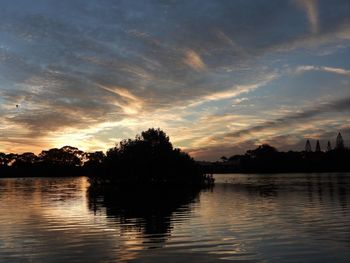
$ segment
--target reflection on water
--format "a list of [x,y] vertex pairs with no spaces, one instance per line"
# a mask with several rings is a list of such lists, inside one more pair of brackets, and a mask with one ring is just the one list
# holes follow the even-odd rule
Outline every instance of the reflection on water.
[[256,175],[216,175],[216,187],[210,190],[197,191],[186,189],[145,189],[125,189],[114,192],[90,192],[86,178],[52,178],[0,179],[0,262],[180,262],[215,262],[219,261],[248,262],[350,262],[350,174],[318,174]]
[[170,237],[174,218],[173,214],[176,213],[177,215],[176,221],[178,222],[187,217],[191,210],[191,205],[197,198],[199,191],[198,189],[184,189],[179,187],[173,188],[156,188],[146,189],[129,187],[125,189],[117,189],[106,191],[98,191],[89,189],[88,193],[89,201],[89,207],[95,214],[99,212],[116,221],[120,228],[121,235],[130,236],[132,233],[136,238],[142,239],[143,248],[162,248],[168,237]]

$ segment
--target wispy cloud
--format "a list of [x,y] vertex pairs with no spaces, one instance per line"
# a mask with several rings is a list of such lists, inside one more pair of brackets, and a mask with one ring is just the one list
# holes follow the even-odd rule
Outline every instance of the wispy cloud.
[[189,49],[190,50],[186,50],[184,59],[184,63],[194,70],[200,72],[198,71],[202,71],[206,69],[206,66],[202,59],[198,53],[194,51]]
[[350,77],[350,70],[345,69],[341,68],[332,67],[322,66],[304,65],[296,68],[296,73],[302,73],[310,71],[320,71],[332,73],[341,75],[348,76]]
[[136,114],[142,109],[143,103],[144,105],[143,100],[137,97],[128,90],[124,88],[118,87],[108,87],[100,85],[99,86],[100,88],[104,90],[108,91],[116,95],[121,98],[120,100],[116,99],[117,100],[113,99],[111,100],[113,104],[119,107],[127,114],[132,114],[130,115]]
[[[341,76],[349,76],[349,69],[345,68],[350,46],[349,1],[339,0],[336,5],[331,1],[296,1],[299,8],[291,8],[290,2],[282,1],[278,5],[270,1],[217,1],[205,0],[175,1],[109,1],[83,1],[78,5],[70,1],[61,2],[50,0],[46,3],[19,1],[15,6],[11,0],[2,0],[0,12],[0,151],[26,151],[71,144],[87,149],[106,149],[111,146],[111,139],[133,137],[136,133],[153,126],[163,128],[171,135],[175,145],[193,149],[211,147],[227,134],[253,127],[288,113],[297,113],[303,106],[304,95],[288,88],[295,79],[299,80],[298,72],[321,71],[335,74],[334,86],[323,87],[324,97],[333,98],[348,94],[348,82]],[[319,100],[318,95],[319,80],[315,78],[306,83],[298,83],[300,89],[307,85],[310,104]],[[264,136],[274,136],[279,133],[277,123],[276,129],[266,129],[259,132],[261,141]],[[279,106],[282,99],[287,108],[282,111]],[[325,51],[331,50],[325,58],[318,55]],[[284,71],[286,63],[291,69],[290,73]],[[333,112],[328,118],[338,120]],[[242,94],[250,102],[243,103]],[[305,65],[296,70],[294,65]],[[340,65],[338,68],[323,65]],[[15,104],[21,104],[20,109],[16,109]],[[229,137],[223,144],[232,141]],[[293,81],[288,77],[293,73]],[[305,14],[305,19],[299,19]]]
[[240,95],[248,93],[266,85],[278,77],[278,74],[272,73],[270,73],[257,82],[252,84],[238,85],[237,85],[225,90],[208,94],[194,100],[188,104],[188,107],[196,106],[207,102],[214,101],[224,100],[234,98]]
[[234,100],[234,105],[236,105],[240,104],[245,101],[248,101],[249,99],[245,97],[241,98],[238,98]]
[[309,23],[311,32],[313,33],[317,33],[319,29],[318,14],[318,0],[295,0],[295,1],[300,8],[306,13]]
[[344,111],[350,110],[350,98],[339,99],[339,100],[321,104],[310,109],[307,109],[303,111],[287,115],[280,118],[265,122],[261,124],[226,134],[225,137],[236,137],[246,136],[255,133],[261,132],[267,129],[275,129],[276,127],[280,127],[284,126],[285,127],[296,123],[311,119],[311,118],[324,113]]

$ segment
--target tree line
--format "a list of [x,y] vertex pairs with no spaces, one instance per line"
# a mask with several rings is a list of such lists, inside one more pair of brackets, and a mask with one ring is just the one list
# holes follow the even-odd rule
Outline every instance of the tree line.
[[263,144],[252,150],[248,150],[245,154],[228,157],[222,156],[220,161],[214,162],[201,162],[204,171],[208,173],[233,173],[238,172],[243,173],[260,172],[258,173],[295,172],[350,172],[350,149],[346,147],[341,134],[339,133],[336,139],[335,147],[332,149],[330,141],[328,141],[326,150],[322,151],[319,140],[316,141],[315,150],[313,150],[309,139],[306,142],[304,151],[296,151],[280,152],[274,147],[267,144]]
[[131,139],[123,140],[114,147],[108,150],[105,155],[102,151],[92,152],[84,152],[75,147],[67,146],[60,148],[56,148],[44,151],[37,155],[33,153],[29,152],[21,154],[10,154],[0,153],[0,175],[8,177],[15,176],[23,177],[28,176],[70,176],[87,175],[93,185],[119,184],[129,183],[134,184],[184,184],[207,185],[213,182],[212,178],[203,173],[201,166],[188,154],[178,149],[173,147],[168,136],[162,130],[152,128]]
[[0,153],[0,177],[65,176],[77,176],[86,175],[90,177],[90,181],[97,185],[108,183],[141,183],[164,184],[170,183],[203,184],[210,184],[214,180],[207,174],[234,172],[335,172],[350,171],[350,150],[345,146],[344,141],[339,132],[334,149],[328,141],[326,150],[322,151],[319,141],[316,142],[315,151],[312,150],[310,140],[306,140],[305,150],[299,152],[295,151],[281,152],[272,146],[265,144],[259,146],[253,150],[248,150],[245,154],[228,157],[223,156],[219,162],[197,162],[185,152],[173,147],[167,135],[162,130],[152,128],[131,139],[123,140],[105,153],[101,151],[91,152],[85,152],[71,146],[66,146],[43,151],[39,155],[29,152],[21,154],[11,154]]

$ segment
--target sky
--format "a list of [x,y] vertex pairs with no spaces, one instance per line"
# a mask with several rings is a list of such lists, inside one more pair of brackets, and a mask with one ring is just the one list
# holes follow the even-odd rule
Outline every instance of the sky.
[[134,138],[136,134],[151,127],[161,128],[169,135],[173,145],[187,151],[197,160],[216,160],[220,157],[243,153],[263,143],[271,144],[281,150],[303,150],[306,139],[310,139],[313,147],[317,138],[325,150],[328,139],[333,145],[337,134],[341,132],[348,147],[350,139],[350,0],[181,0],[136,0],[132,1],[46,0],[1,0],[0,5],[0,151],[17,153],[28,152],[40,153],[43,149],[73,145],[85,151],[107,150],[124,138]]

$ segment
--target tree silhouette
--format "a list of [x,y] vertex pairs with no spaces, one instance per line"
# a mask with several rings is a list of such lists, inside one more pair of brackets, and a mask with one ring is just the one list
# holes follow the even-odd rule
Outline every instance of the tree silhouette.
[[39,156],[43,162],[54,165],[58,165],[67,166],[77,167],[82,165],[82,162],[83,152],[81,151],[77,148],[69,146],[65,146],[59,149],[55,148],[46,151],[42,151],[39,155]]
[[317,140],[316,145],[315,152],[321,152],[321,148],[320,145],[319,140]]
[[261,145],[257,148],[254,150],[248,150],[246,154],[247,155],[252,158],[258,158],[264,156],[272,156],[277,153],[277,149],[267,144],[262,144],[264,145]]
[[6,154],[1,152],[0,153],[0,167],[8,166],[7,165],[6,158]]
[[344,141],[340,132],[339,132],[336,139],[336,145],[335,149],[339,150],[343,150],[345,148],[344,145]]
[[332,142],[328,141],[327,146],[327,152],[330,152],[332,150],[331,143]]
[[14,167],[27,167],[31,166],[38,161],[38,158],[34,153],[28,152],[22,154],[17,156],[15,162],[11,165]]
[[103,162],[105,161],[106,155],[101,151],[97,151],[95,152],[85,153],[83,158],[84,160],[84,174],[90,174],[99,173],[103,172]]
[[96,165],[100,165],[104,161],[105,155],[103,152],[104,151],[97,151],[95,152],[85,153],[84,159],[86,159],[85,166]]
[[220,158],[222,162],[225,162],[229,159],[225,156],[224,156],[220,157]]
[[139,134],[133,139],[123,140],[115,147],[108,150],[104,165],[105,173],[91,176],[91,182],[97,184],[103,184],[107,183],[114,184],[121,184],[125,183],[134,184],[205,184],[209,179],[202,173],[201,168],[188,154],[183,152],[179,149],[174,149],[167,135],[162,130],[152,128]]
[[3,161],[2,161],[5,167],[6,166],[12,166],[16,161],[18,157],[18,155],[16,154],[11,153],[9,154],[5,154],[3,158]]
[[137,136],[138,139],[143,141],[148,144],[153,148],[159,150],[167,151],[172,150],[173,147],[168,136],[167,136],[165,132],[159,129],[150,128],[146,131],[141,132],[141,137]]
[[152,128],[131,139],[123,140],[114,147],[108,150],[106,156],[102,151],[86,153],[72,146],[65,146],[59,149],[55,148],[43,151],[38,156],[28,151],[22,154],[0,153],[0,177],[19,176],[23,177],[32,176],[76,176],[87,175],[92,183],[103,184],[122,184],[126,183],[132,185],[165,185],[172,184],[204,186],[210,185],[214,180],[205,174],[233,172],[345,172],[350,171],[350,149],[345,147],[343,138],[339,132],[336,141],[336,147],[332,150],[330,140],[327,144],[327,151],[321,152],[320,142],[316,140],[315,152],[312,152],[310,141],[306,140],[305,151],[301,152],[290,151],[286,152],[280,152],[275,148],[266,144],[260,145],[255,149],[249,150],[243,155],[237,155],[226,158],[226,156],[221,157],[222,162],[197,162],[186,153],[174,148],[165,132],[159,129]]
[[305,148],[305,152],[312,152],[311,144],[309,140],[307,140],[306,143]]

